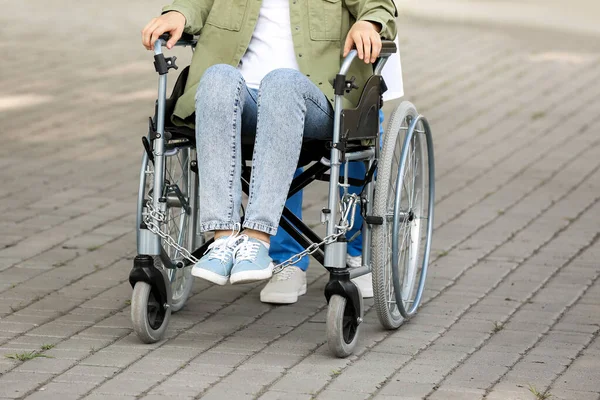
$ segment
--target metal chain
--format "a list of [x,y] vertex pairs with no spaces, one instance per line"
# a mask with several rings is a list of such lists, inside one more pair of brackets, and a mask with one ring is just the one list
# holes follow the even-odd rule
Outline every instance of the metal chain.
[[[341,223],[335,227],[339,230],[337,233],[326,236],[320,243],[314,243],[303,251],[293,256],[274,267],[273,274],[277,274],[281,272],[286,268],[297,263],[303,258],[316,252],[322,245],[326,245],[334,243],[340,236],[344,235],[347,231],[351,230],[354,224],[355,215],[355,211],[359,197],[355,194],[350,195],[345,195],[340,203]],[[348,216],[351,216],[349,222],[348,220]]]
[[167,233],[163,232],[160,228],[160,223],[165,222],[165,214],[160,211],[155,209],[152,205],[152,198],[149,196],[149,201],[146,203],[147,211],[144,217],[144,221],[149,230],[153,233],[158,235],[164,240],[166,245],[171,247],[178,251],[185,258],[195,265],[199,260],[195,257],[185,248],[181,246]]
[[[339,232],[326,236],[321,242],[311,244],[308,248],[279,264],[274,267],[273,274],[277,274],[281,272],[286,268],[297,263],[303,258],[316,252],[321,246],[332,244],[341,236],[353,228],[355,220],[355,211],[359,201],[359,196],[355,194],[350,195],[346,194],[342,199],[340,203],[340,208],[341,220],[339,225],[335,225]],[[169,234],[162,231],[160,227],[161,223],[165,222],[165,214],[153,207],[152,202],[152,197],[149,196],[149,200],[146,204],[147,209],[144,216],[144,221],[148,229],[153,233],[159,236],[164,240],[166,245],[171,247],[178,251],[185,258],[194,264],[200,261],[195,257],[185,248],[179,245]]]

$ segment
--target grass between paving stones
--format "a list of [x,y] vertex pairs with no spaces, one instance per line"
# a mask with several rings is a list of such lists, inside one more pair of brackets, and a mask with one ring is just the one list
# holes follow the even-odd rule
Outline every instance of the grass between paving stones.
[[503,323],[496,321],[495,323],[494,321],[494,326],[492,330],[493,333],[496,333],[500,331],[504,328]]
[[533,120],[537,120],[543,118],[546,114],[547,113],[543,111],[539,111],[532,114],[531,119]]
[[552,396],[550,393],[546,392],[539,392],[535,387],[530,384],[529,387],[529,391],[534,395],[537,400],[545,400],[551,397]]
[[36,358],[54,358],[51,356],[49,356],[42,353],[36,350],[34,350],[34,351],[21,353],[9,354],[5,356],[6,358],[15,359],[21,361],[27,361]]
[[52,264],[52,266],[57,268],[67,265],[67,262],[60,262]]
[[36,358],[54,358],[54,357],[44,354],[43,351],[50,350],[56,346],[53,344],[44,344],[40,347],[42,351],[35,350],[28,352],[9,354],[5,355],[6,358],[13,359],[21,361],[27,361]]

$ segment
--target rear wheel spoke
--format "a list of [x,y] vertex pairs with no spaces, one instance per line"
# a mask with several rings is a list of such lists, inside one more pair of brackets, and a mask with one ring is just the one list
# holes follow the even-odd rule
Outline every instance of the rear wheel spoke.
[[[189,204],[189,196],[192,182],[189,170],[189,163],[193,149],[182,147],[175,151],[169,150],[165,160],[165,184],[171,187],[169,195],[174,196],[174,190],[178,190],[183,197],[184,201]],[[165,219],[161,225],[161,229],[179,246],[185,248],[190,252],[194,249],[188,249],[191,223],[190,216],[184,207],[178,206],[179,201],[174,204],[167,202],[167,208],[165,212]],[[171,284],[172,300],[174,311],[182,307],[189,294],[193,280],[190,272],[191,266],[183,268],[166,269],[167,275]],[[162,240],[162,246],[167,256],[174,265],[185,261],[183,254],[175,247],[167,244],[165,240]],[[148,187],[152,188],[154,171],[149,168],[151,172],[146,180]],[[153,197],[157,195],[152,189],[148,189],[148,193],[152,192]],[[161,262],[157,261],[157,266],[164,268]]]

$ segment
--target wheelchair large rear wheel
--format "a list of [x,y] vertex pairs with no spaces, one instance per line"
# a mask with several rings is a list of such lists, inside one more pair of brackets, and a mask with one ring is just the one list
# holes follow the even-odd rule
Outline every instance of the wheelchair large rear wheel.
[[[191,163],[195,158],[195,150],[189,146],[183,147],[169,146],[165,153],[165,182],[167,202],[166,217],[161,230],[168,234],[173,242],[191,252],[199,240],[194,231],[195,224],[192,223],[192,208],[196,206],[196,201],[190,197],[196,195],[198,175],[191,169]],[[168,244],[165,240],[161,238],[161,255],[153,257],[155,267],[166,270],[171,289],[172,295],[170,308],[172,312],[177,312],[183,307],[192,290],[194,278],[191,274],[191,265],[182,267],[186,261],[183,254],[175,247]],[[151,187],[154,179],[152,166],[147,167],[146,182],[142,185],[150,196],[154,195]]]
[[408,318],[416,312],[421,300],[426,278],[431,242],[433,223],[434,189],[434,160],[431,133],[427,120],[418,114],[416,109],[410,102],[402,102],[391,116],[378,164],[373,214],[382,218],[383,224],[373,226],[373,282],[375,306],[381,323],[386,329],[396,329]]

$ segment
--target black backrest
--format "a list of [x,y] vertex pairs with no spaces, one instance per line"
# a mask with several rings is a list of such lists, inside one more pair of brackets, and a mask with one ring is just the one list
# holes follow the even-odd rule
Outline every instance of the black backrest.
[[341,116],[341,140],[346,141],[358,141],[368,139],[377,139],[379,136],[379,111],[382,105],[381,96],[385,88],[385,84],[382,77],[378,75],[374,75],[369,78],[364,86],[363,90],[356,108],[344,109]]
[[189,66],[186,66],[181,72],[177,78],[177,79],[170,97],[166,101],[166,110],[165,114],[166,118],[165,121],[167,125],[171,125],[171,118],[170,118],[174,111],[176,102],[183,94],[189,73]]

